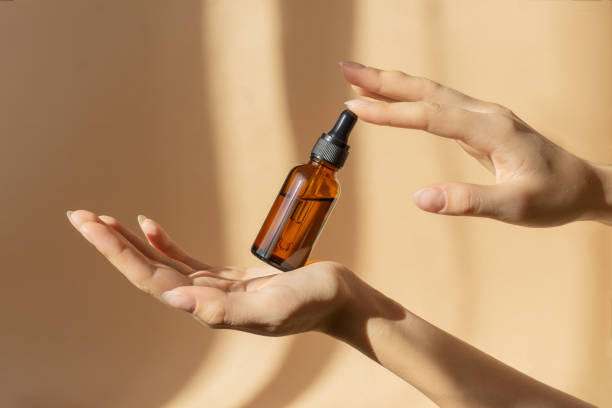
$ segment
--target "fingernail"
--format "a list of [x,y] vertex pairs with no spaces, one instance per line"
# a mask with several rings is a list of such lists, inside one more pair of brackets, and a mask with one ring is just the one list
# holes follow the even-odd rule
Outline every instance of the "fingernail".
[[143,215],[138,215],[137,217],[139,225],[140,224],[142,224],[142,222],[147,218]]
[[355,107],[364,107],[372,105],[372,102],[370,101],[365,100],[361,99],[354,99],[344,102],[344,104],[350,108]]
[[167,304],[172,307],[188,312],[193,312],[196,306],[196,302],[194,298],[175,291],[166,291],[161,295],[161,299]]
[[417,206],[426,211],[433,212],[438,212],[444,209],[446,202],[446,197],[444,191],[439,188],[436,187],[432,188],[425,188],[416,192],[414,195],[414,199]]
[[365,68],[365,66],[359,63],[352,61],[342,61],[338,63],[341,67],[358,68]]
[[72,219],[71,216],[73,212],[72,210],[67,210],[66,213],[67,217],[69,221],[73,227],[77,228],[76,224],[75,223]]

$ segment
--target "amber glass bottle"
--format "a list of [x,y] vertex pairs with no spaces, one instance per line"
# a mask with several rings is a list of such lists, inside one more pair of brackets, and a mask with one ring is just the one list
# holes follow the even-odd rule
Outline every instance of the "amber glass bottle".
[[314,146],[308,163],[296,166],[289,173],[251,249],[253,254],[267,263],[283,271],[288,271],[304,265],[340,193],[340,187],[335,173],[343,166],[348,154],[349,148],[347,140],[357,118],[352,112],[345,110],[341,114],[336,124],[329,132],[322,135]]

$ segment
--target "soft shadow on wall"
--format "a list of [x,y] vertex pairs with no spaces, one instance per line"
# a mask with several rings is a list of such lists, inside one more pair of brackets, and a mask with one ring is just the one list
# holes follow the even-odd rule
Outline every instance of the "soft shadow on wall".
[[213,263],[223,258],[222,235],[218,217],[216,164],[209,134],[201,52],[201,2],[136,1],[126,2],[60,0],[51,2],[13,2],[1,5],[0,27],[3,56],[0,79],[4,101],[10,101],[3,111],[3,129],[14,137],[6,142],[1,185],[14,198],[3,203],[1,250],[4,268],[3,283],[5,288],[0,309],[3,325],[0,346],[3,370],[0,376],[0,406],[35,407],[112,407],[161,406],[177,392],[204,360],[214,340],[214,332],[198,326],[187,316],[171,310],[133,287],[69,225],[64,214],[67,209],[85,208],[115,216],[134,230],[138,212],[157,219],[196,256],[209,254]]
[[[286,97],[296,152],[295,156],[306,160],[317,138],[332,127],[339,114],[344,108],[343,102],[350,97],[349,88],[341,76],[338,61],[350,59],[353,48],[352,36],[354,15],[353,1],[318,1],[279,1],[283,37],[282,41],[284,60]],[[255,408],[288,406],[312,385],[317,377],[328,365],[338,344],[335,340],[316,333],[309,333],[295,336],[280,366],[267,383],[241,407]],[[311,258],[338,261],[350,266],[355,262],[355,245],[358,238],[357,208],[355,177],[349,156],[346,166],[340,171],[341,195]],[[356,140],[353,134],[351,145]]]
[[[474,316],[477,310],[477,302],[480,288],[474,273],[476,267],[474,263],[474,249],[472,243],[471,231],[466,219],[449,219],[445,233],[454,244],[448,248],[452,251],[447,255],[452,258],[455,274],[454,279],[457,283],[454,287],[459,293],[457,299],[458,304],[455,308],[455,319],[457,327],[461,327],[464,333],[468,333],[474,330]],[[425,23],[425,50],[424,57],[433,80],[441,81],[449,76],[448,67],[452,65],[448,59],[448,44],[443,3],[436,1],[422,2],[422,17]],[[462,181],[461,176],[464,171],[463,166],[456,160],[457,156],[468,155],[458,147],[451,154],[446,150],[439,149],[433,159],[442,166],[441,173],[441,180]],[[456,144],[452,139],[445,142]],[[495,177],[491,174],[491,184]]]

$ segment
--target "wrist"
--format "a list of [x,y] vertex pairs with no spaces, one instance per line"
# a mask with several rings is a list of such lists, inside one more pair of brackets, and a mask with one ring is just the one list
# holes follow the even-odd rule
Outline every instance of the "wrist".
[[612,224],[612,166],[608,165],[601,165],[589,163],[595,177],[593,189],[596,191],[596,196],[584,218],[590,220],[598,221],[607,224]]
[[326,334],[336,338],[356,348],[373,359],[378,361],[370,343],[368,331],[375,325],[377,332],[386,328],[390,330],[393,322],[405,319],[407,311],[402,306],[367,284],[346,268],[340,272],[341,290],[340,300],[334,312],[329,317],[325,326],[321,331]]

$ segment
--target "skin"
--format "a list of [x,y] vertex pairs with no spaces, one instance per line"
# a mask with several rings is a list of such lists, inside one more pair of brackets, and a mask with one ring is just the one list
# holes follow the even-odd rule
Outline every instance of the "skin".
[[179,247],[156,221],[139,215],[139,223],[148,243],[121,225],[115,218],[78,209],[67,214],[72,225],[134,285],[170,306],[188,313],[208,327],[240,330],[266,336],[279,336],[315,330],[334,337],[354,347],[416,387],[441,407],[586,407],[590,405],[539,382],[521,373],[425,321],[370,286],[341,264],[330,262],[317,262],[289,272],[281,273],[269,266],[245,268],[233,267],[214,267],[192,258]]
[[[354,347],[413,385],[441,407],[584,407],[593,406],[523,374],[420,318],[367,284],[344,266],[331,262],[317,262],[283,274],[270,266],[242,267],[215,267],[194,259],[183,251],[156,221],[139,215],[139,224],[145,240],[125,228],[115,218],[80,210],[67,212],[71,224],[134,285],[172,307],[188,313],[208,327],[240,330],[267,336],[279,336],[316,330],[334,337]],[[361,119],[376,124],[421,129],[437,135],[454,139],[496,176],[496,184],[489,186],[444,182],[415,193],[415,202],[423,210],[448,215],[467,215],[488,217],[515,224],[540,227],[558,225],[576,220],[597,220],[608,224],[612,219],[611,168],[591,164],[574,156],[547,140],[504,107],[475,99],[425,79],[397,72],[382,71],[351,62],[341,64],[343,75],[359,94],[372,100],[358,99],[346,103]]]
[[479,100],[425,78],[420,78],[397,71],[385,71],[352,62],[341,63],[342,74],[356,92],[369,99],[354,99],[344,103],[362,120],[374,124],[422,130],[454,140],[495,176],[495,185],[481,185],[445,182],[427,187],[415,193],[415,204],[425,211],[448,215],[463,215],[487,217],[514,224],[535,227],[555,226],[578,220],[597,220],[608,224],[612,222],[612,179],[610,167],[590,163],[575,156],[548,140],[515,115],[510,109],[497,104]]

